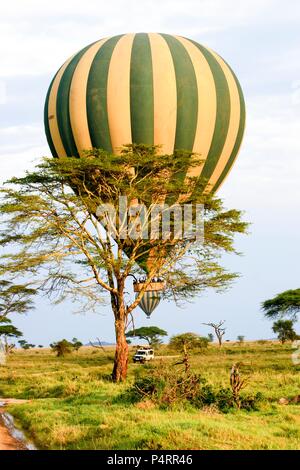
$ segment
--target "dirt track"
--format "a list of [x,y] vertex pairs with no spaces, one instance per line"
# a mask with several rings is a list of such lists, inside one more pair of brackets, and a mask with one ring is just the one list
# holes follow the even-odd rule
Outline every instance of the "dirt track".
[[25,449],[19,441],[12,437],[7,429],[4,425],[3,420],[1,415],[2,413],[0,409],[0,451],[3,450],[25,450]]
[[21,441],[12,436],[9,430],[5,424],[4,415],[5,411],[3,406],[10,403],[17,403],[24,402],[24,400],[2,399],[0,397],[0,450],[27,450],[25,444]]

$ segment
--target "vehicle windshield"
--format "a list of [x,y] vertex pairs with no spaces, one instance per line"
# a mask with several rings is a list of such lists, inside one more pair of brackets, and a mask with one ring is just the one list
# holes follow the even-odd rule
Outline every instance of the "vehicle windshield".
[[146,351],[140,350],[141,351],[137,351],[137,354],[141,355],[145,355],[146,353]]

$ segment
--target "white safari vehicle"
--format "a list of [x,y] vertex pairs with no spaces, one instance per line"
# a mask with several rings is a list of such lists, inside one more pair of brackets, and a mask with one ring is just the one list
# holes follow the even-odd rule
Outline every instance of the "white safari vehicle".
[[133,358],[134,363],[140,362],[138,363],[144,363],[146,362],[154,359],[154,350],[149,347],[138,347],[138,348]]

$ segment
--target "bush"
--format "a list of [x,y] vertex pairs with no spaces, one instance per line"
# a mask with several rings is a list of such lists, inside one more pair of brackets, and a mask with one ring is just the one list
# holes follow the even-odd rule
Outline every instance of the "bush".
[[128,391],[132,401],[137,402],[145,399],[149,400],[162,407],[167,407],[184,402],[188,402],[193,403],[200,391],[201,387],[204,381],[199,374],[189,374],[189,375],[181,373],[177,374],[172,371],[154,369],[152,376],[145,376],[137,377],[133,385]]
[[208,337],[201,337],[194,333],[184,333],[176,336],[172,336],[169,343],[170,348],[183,353],[185,349],[189,352],[191,352],[207,348],[209,341]]
[[[176,373],[175,371],[147,366],[144,370],[148,375],[141,374],[136,376],[134,384],[122,396],[122,400],[128,400],[132,403],[137,403],[143,401],[151,402],[157,406],[164,408],[168,408],[179,405],[181,406],[190,405],[199,409],[212,405],[216,407],[221,411],[226,413],[231,409],[236,407],[231,389],[222,387],[214,387],[208,383],[201,375],[193,373]],[[249,410],[256,409],[257,402],[263,398],[259,393],[255,395],[241,395],[240,400],[240,409],[244,409]]]

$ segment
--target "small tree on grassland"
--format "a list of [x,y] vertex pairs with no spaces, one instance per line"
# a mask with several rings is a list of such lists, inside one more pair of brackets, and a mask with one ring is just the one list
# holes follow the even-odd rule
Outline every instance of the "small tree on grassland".
[[211,333],[210,333],[207,335],[208,339],[209,342],[213,342],[214,340],[214,335]]
[[282,344],[286,342],[287,341],[293,341],[297,339],[297,335],[294,329],[292,320],[279,320],[276,322],[274,322],[272,329],[274,333],[278,334],[278,339],[280,340]]
[[76,338],[74,337],[72,340],[72,344],[75,351],[78,351],[83,345],[83,343]]
[[239,343],[244,343],[245,337],[244,335],[239,335],[238,334],[237,339]]
[[73,344],[65,339],[62,340],[51,344],[50,345],[51,349],[55,352],[56,352],[57,357],[63,357],[68,354],[70,354],[73,350],[74,349]]
[[223,337],[225,334],[226,330],[223,326],[225,322],[225,320],[223,320],[218,323],[203,323],[204,325],[209,326],[213,328],[217,337],[220,348],[222,345]]
[[22,337],[23,335],[11,322],[8,318],[3,318],[5,319],[0,320],[0,340],[2,340],[3,341],[5,353],[8,354],[14,349],[15,345],[9,342],[10,339],[15,338]]
[[28,350],[35,347],[35,345],[27,342],[26,340],[22,340],[18,341],[18,343],[22,349],[27,350]]
[[167,336],[168,334],[166,331],[155,326],[150,326],[148,327],[141,327],[133,330],[126,333],[126,337],[132,337],[139,338],[139,339],[147,341],[150,346],[153,346],[161,344],[162,340],[160,339],[164,336]]
[[[173,155],[157,155],[157,146],[131,145],[124,148],[120,155],[115,155],[96,149],[86,152],[82,158],[45,159],[34,172],[27,173],[25,177],[11,180],[12,185],[2,190],[3,199],[0,208],[1,224],[0,245],[11,247],[11,254],[6,253],[2,260],[0,275],[35,275],[35,279],[40,279],[40,286],[56,303],[70,296],[73,301],[86,299],[85,309],[101,306],[104,292],[109,295],[115,324],[116,348],[112,378],[117,382],[126,379],[128,363],[128,346],[125,333],[133,311],[140,302],[153,277],[162,276],[167,284],[163,296],[178,302],[189,300],[209,288],[223,290],[236,278],[236,274],[228,273],[218,262],[222,253],[235,252],[233,244],[235,234],[245,232],[247,225],[241,219],[241,212],[236,210],[225,210],[220,200],[202,191],[208,183],[202,180],[196,187],[192,177],[182,182],[183,169],[199,164],[199,158],[187,152],[177,152]],[[133,225],[127,238],[123,236],[123,223],[113,231],[113,237],[104,231],[99,221],[97,208],[105,206],[118,207],[120,197],[126,195],[128,201],[139,201],[146,207],[149,216],[153,207],[169,196],[183,209],[185,204],[204,204],[204,233],[205,243],[195,237],[187,238],[174,237],[149,239],[142,236],[134,238],[129,235],[138,227]],[[136,299],[132,300],[125,296],[127,279],[133,274],[141,275],[141,268],[149,257],[151,260],[143,286]]]
[[300,311],[300,289],[296,289],[294,290],[288,290],[281,293],[271,299],[264,301],[261,306],[264,313],[267,318],[274,319],[280,319],[284,317],[290,317],[293,321],[297,319],[297,316]]
[[77,351],[84,345],[77,338],[73,338],[72,342],[66,340],[66,339],[50,344],[51,349],[56,352],[58,357],[62,357],[73,352],[73,351]]

